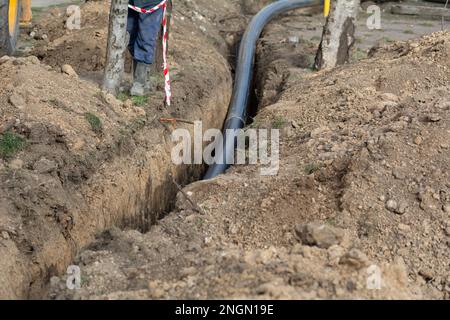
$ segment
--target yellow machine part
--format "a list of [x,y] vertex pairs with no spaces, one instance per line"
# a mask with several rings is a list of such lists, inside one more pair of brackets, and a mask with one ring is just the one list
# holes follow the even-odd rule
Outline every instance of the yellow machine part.
[[8,23],[9,28],[9,32],[11,36],[13,36],[16,29],[17,20],[18,16],[19,4],[19,0],[10,0],[9,3]]
[[324,0],[324,16],[327,17],[328,17],[329,13],[330,13],[331,1],[332,0]]

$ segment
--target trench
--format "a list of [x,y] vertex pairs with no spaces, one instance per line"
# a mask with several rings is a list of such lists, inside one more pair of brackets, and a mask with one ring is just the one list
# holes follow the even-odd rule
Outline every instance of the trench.
[[237,139],[238,131],[244,127],[247,121],[249,115],[255,115],[258,109],[256,105],[255,96],[251,94],[254,82],[253,75],[253,71],[255,63],[255,55],[257,43],[264,28],[270,21],[280,14],[287,11],[300,8],[309,7],[321,4],[324,1],[308,0],[285,0],[275,2],[262,9],[258,14],[254,16],[245,32],[240,45],[233,91],[230,106],[223,130],[235,132],[231,139],[227,139],[228,134],[224,136],[223,147],[220,154],[216,155],[220,161],[210,166],[204,177],[205,180],[211,179],[225,172],[232,162],[230,155],[233,154]]
[[[15,291],[22,291],[22,295],[29,298],[44,298],[48,287],[48,282],[52,275],[64,273],[66,267],[81,248],[87,247],[92,240],[92,236],[113,226],[125,229],[134,229],[144,232],[149,231],[150,227],[173,210],[175,206],[175,200],[179,191],[177,186],[173,183],[173,179],[183,187],[202,178],[209,179],[225,171],[228,166],[215,165],[207,171],[213,170],[214,175],[208,174],[204,175],[207,168],[203,165],[194,165],[174,167],[161,158],[146,162],[147,170],[143,175],[149,176],[144,186],[136,189],[136,195],[132,198],[117,198],[107,204],[102,200],[90,204],[90,210],[95,211],[116,210],[120,214],[110,220],[98,221],[96,227],[84,227],[92,217],[85,217],[78,223],[77,230],[72,231],[81,239],[74,248],[71,244],[60,244],[61,256],[58,261],[49,265],[45,271],[31,277],[28,288],[20,289],[23,283],[19,283]],[[253,71],[256,43],[266,23],[283,11],[307,6],[318,3],[320,1],[298,0],[283,0],[270,5],[254,18],[240,43],[233,91],[231,98],[219,88],[211,96],[207,103],[213,109],[231,100],[227,117],[224,123],[224,128],[240,129],[257,113],[258,105],[256,95],[250,94],[253,82]],[[217,115],[210,115],[209,119],[202,119],[210,127],[220,127],[223,123],[218,123]],[[122,177],[116,182],[124,184],[140,182],[138,177]],[[234,148],[234,141],[224,141],[225,151]],[[166,166],[166,170],[151,171],[160,166]],[[229,56],[233,57],[233,48],[229,48]],[[112,164],[109,171],[114,172],[115,168]],[[236,118],[236,108],[240,112]],[[160,177],[158,180],[152,179],[156,176]],[[229,63],[236,60],[227,59]],[[221,119],[225,119],[225,112]],[[167,150],[160,153],[167,154]]]
[[[125,218],[121,223],[124,228],[133,228],[138,229],[144,232],[148,231],[150,225],[157,222],[157,216],[162,217],[172,210],[174,206],[174,198],[178,191],[171,181],[171,176],[166,176],[163,183],[157,186],[154,186],[151,181],[146,185],[146,194],[148,194],[148,202],[152,204],[152,208],[146,211],[141,215],[138,214],[129,218]],[[179,183],[185,185],[197,180],[202,176],[205,170],[205,167],[180,167],[176,174]],[[246,117],[245,122],[248,124],[254,114],[255,115],[258,111],[258,106],[259,102],[253,94],[254,90],[249,90]]]
[[[148,178],[144,186],[132,201],[131,205],[124,204],[119,211],[118,218],[104,223],[104,227],[100,227],[100,232],[95,232],[96,237],[106,232],[113,226],[123,230],[137,230],[142,233],[148,232],[158,221],[166,216],[175,209],[176,199],[180,187],[186,186],[193,182],[201,180],[207,169],[207,165],[185,165],[175,166],[167,161],[168,148],[166,144],[164,154],[159,160],[148,162],[149,171]],[[218,128],[222,126],[232,92],[225,87],[219,87],[211,90],[212,93],[204,104],[210,108],[212,114],[200,116],[191,111],[190,116],[194,119],[198,117],[209,127]],[[25,297],[33,299],[46,299],[51,277],[55,275],[64,274],[66,267],[80,251],[69,248],[71,259],[63,264],[61,268],[50,267],[44,275],[31,281]],[[222,56],[226,59],[232,68],[235,60],[232,52],[237,48],[237,44],[230,47],[227,52],[221,52]],[[155,59],[162,62],[162,48],[158,46]],[[78,245],[81,249],[89,247],[94,239]],[[153,72],[160,72],[159,68],[154,68]],[[163,130],[168,134],[168,129],[165,125]],[[223,107],[224,111],[216,112]],[[121,202],[117,198],[115,202]],[[171,138],[166,137],[166,141]]]
[[[262,9],[258,14],[254,16],[246,30],[229,49],[228,60],[232,68],[233,83],[234,85],[227,116],[224,122],[223,130],[237,130],[251,124],[259,109],[259,99],[254,89],[256,81],[254,69],[257,64],[256,49],[258,41],[266,25],[276,17],[285,12],[296,9],[320,5],[324,0],[283,0],[271,4]],[[148,232],[151,226],[156,223],[158,219],[168,215],[175,207],[175,198],[179,191],[172,181],[172,177],[168,177],[164,186],[154,190],[151,203],[156,204],[152,209],[153,215],[147,220],[135,222],[131,221],[125,221],[123,226],[129,228],[133,226],[143,232]],[[195,167],[189,167],[179,170],[177,177],[178,183],[184,186],[202,179],[211,179],[225,172],[229,165],[213,164],[208,169],[206,165]],[[223,149],[226,153],[221,156],[226,164],[227,155],[235,146],[236,141],[228,141],[224,135]]]
[[[152,120],[152,125],[129,129],[123,142],[113,141],[112,145],[86,155],[88,159],[74,160],[73,164],[87,175],[77,182],[69,182],[60,192],[61,197],[56,197],[34,212],[34,216],[16,210],[22,220],[31,219],[25,231],[11,240],[4,247],[0,242],[0,253],[10,258],[0,260],[0,299],[45,299],[51,277],[66,274],[68,265],[72,263],[76,255],[91,244],[99,234],[113,227],[121,229],[134,229],[145,233],[160,219],[173,210],[179,189],[173,180],[182,186],[201,179],[206,167],[202,165],[187,165],[177,166],[171,162],[171,150],[174,145],[171,140],[171,127],[165,126],[154,120],[153,114],[148,114],[146,120]],[[192,120],[201,119],[206,127],[221,128],[225,117],[231,94],[231,78],[224,48],[212,42],[195,54],[203,57],[196,60],[200,63],[211,61],[215,72],[208,77],[198,79],[192,86],[186,86],[179,90],[183,93],[186,88],[194,88],[185,104],[192,108],[183,108],[172,112],[177,117]],[[46,212],[60,209],[73,222],[68,229]],[[178,128],[184,128],[192,132],[192,125],[179,123]],[[208,90],[195,88],[207,82],[211,86]],[[198,36],[188,42],[203,40],[205,39]],[[190,48],[185,41],[181,48]],[[186,55],[186,59],[192,59],[191,55]],[[56,180],[62,180],[58,173]]]
[[[253,117],[257,115],[259,107],[259,102],[254,87],[256,81],[253,70],[256,64],[256,47],[260,36],[265,26],[273,19],[280,14],[290,10],[319,5],[321,0],[284,0],[269,5],[255,15],[246,30],[229,49],[227,60],[231,67],[233,80],[233,88],[227,115],[223,125],[223,131],[230,129],[236,130],[242,128],[246,125],[251,124]],[[122,228],[133,228],[147,233],[156,222],[174,210],[176,198],[179,191],[171,179],[176,179],[178,184],[185,186],[202,179],[211,179],[224,172],[229,166],[216,164],[209,167],[205,165],[193,166],[186,166],[178,169],[174,177],[168,176],[163,184],[155,188],[149,183],[146,188],[146,193],[149,197],[147,202],[152,204],[151,208],[145,215],[133,215],[131,219],[123,221]],[[225,139],[223,149],[228,152],[235,147],[235,141],[229,141]],[[223,158],[228,156],[224,153]]]

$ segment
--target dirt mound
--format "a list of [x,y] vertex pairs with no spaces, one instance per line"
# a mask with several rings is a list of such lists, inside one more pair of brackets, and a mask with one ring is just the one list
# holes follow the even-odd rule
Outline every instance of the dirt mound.
[[145,234],[114,229],[104,234],[74,261],[81,267],[84,281],[80,291],[65,290],[65,279],[53,278],[50,297],[86,299],[149,298],[400,298],[449,298],[450,290],[450,160],[450,58],[450,32],[430,35],[419,40],[394,44],[383,48],[372,58],[325,73],[306,73],[287,63],[282,71],[287,75],[281,89],[280,100],[261,110],[252,127],[281,129],[281,169],[276,177],[261,177],[256,166],[234,166],[227,174],[210,181],[194,183],[185,189],[188,195],[204,209],[205,215],[196,214],[182,194],[178,195],[177,209]]
[[66,26],[67,16],[63,9],[54,8],[42,16],[34,28],[34,32],[42,37],[43,34],[46,39],[37,42],[36,47],[32,50],[31,54],[37,56],[43,63],[53,66],[59,66],[65,64],[70,64],[82,75],[88,75],[94,72],[102,72],[104,65],[104,61],[106,54],[106,44],[108,20],[108,12],[109,8],[104,1],[90,1],[81,7],[81,29],[68,30]]
[[[231,85],[230,62],[248,15],[255,12],[261,2],[239,1],[180,0],[175,7],[170,55],[175,99],[171,110],[162,109],[162,93],[156,93],[143,103],[123,97],[122,101],[101,92],[94,83],[79,78],[100,79],[103,65],[108,9],[97,1],[88,1],[82,8],[83,23],[81,30],[66,31],[62,11],[53,11],[36,26],[38,33],[48,35],[48,41],[41,41],[33,52],[38,58],[0,58],[0,257],[0,284],[0,297],[40,297],[49,288],[46,297],[59,299],[176,298],[279,298],[290,299],[355,298],[449,298],[450,292],[450,122],[450,33],[439,33],[414,41],[394,43],[371,50],[369,59],[328,72],[312,73],[309,67],[316,44],[285,32],[293,21],[285,17],[264,35],[258,50],[257,93],[261,108],[251,127],[281,129],[281,167],[277,177],[261,177],[258,166],[233,166],[227,174],[210,181],[193,183],[184,190],[191,200],[200,205],[204,214],[195,212],[183,194],[178,194],[175,210],[169,214],[177,190],[171,176],[186,184],[200,177],[203,167],[176,168],[170,161],[170,126],[162,126],[156,119],[166,116],[203,121],[205,127],[220,127],[229,101]],[[68,263],[82,267],[82,289],[67,291],[65,273]],[[290,35],[281,43],[279,34]]]

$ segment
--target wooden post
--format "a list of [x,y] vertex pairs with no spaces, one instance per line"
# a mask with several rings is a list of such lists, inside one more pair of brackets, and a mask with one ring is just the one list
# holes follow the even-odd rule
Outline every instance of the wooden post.
[[117,94],[124,71],[125,60],[124,56],[127,46],[127,37],[126,30],[128,11],[128,0],[112,0],[111,5],[109,23],[109,28],[106,60],[103,87],[103,89],[113,94]]
[[331,0],[331,10],[324,28],[321,42],[316,56],[315,63],[316,69],[330,69],[342,64],[348,62],[350,55],[350,51],[355,41],[354,35],[355,31],[355,22],[360,4],[360,0]]

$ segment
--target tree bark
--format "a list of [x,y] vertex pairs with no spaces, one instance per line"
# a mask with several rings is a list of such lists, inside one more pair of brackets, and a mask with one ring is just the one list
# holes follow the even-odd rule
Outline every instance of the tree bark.
[[315,66],[317,70],[326,69],[330,69],[348,62],[350,57],[350,52],[355,40],[354,34],[355,32],[355,22],[360,4],[360,0],[337,0],[331,2],[331,10],[323,30],[322,39],[315,60]]
[[116,95],[124,72],[125,59],[124,54],[127,47],[127,37],[126,30],[128,10],[128,0],[112,0],[111,4],[107,51],[103,87],[103,89]]
[[21,22],[26,23],[30,23],[32,19],[31,0],[22,0],[21,3],[22,7]]

